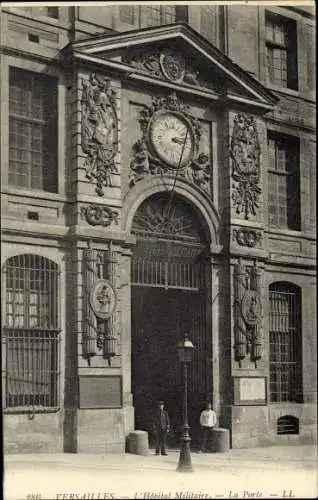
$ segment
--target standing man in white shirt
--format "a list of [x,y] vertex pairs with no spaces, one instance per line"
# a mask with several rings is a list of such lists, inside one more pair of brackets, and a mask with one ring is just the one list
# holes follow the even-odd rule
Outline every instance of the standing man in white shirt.
[[206,451],[206,447],[208,439],[211,434],[213,428],[217,422],[216,412],[212,408],[212,404],[209,402],[206,403],[206,409],[202,411],[200,416],[201,434],[202,434],[200,451],[201,453]]

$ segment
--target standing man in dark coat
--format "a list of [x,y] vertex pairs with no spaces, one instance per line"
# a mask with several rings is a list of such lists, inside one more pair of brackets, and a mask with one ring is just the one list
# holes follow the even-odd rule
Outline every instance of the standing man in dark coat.
[[167,455],[165,448],[166,438],[168,433],[170,429],[170,421],[168,413],[164,409],[164,402],[160,400],[158,409],[156,412],[154,422],[154,428],[156,436],[156,455],[159,455],[160,451],[162,455]]

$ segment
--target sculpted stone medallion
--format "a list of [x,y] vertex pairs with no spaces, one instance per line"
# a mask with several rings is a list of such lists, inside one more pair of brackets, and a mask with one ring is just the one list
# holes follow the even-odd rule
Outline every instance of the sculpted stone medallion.
[[116,293],[113,287],[109,281],[104,279],[98,279],[95,283],[91,291],[91,301],[90,299],[91,306],[96,316],[101,319],[105,320],[111,317],[115,309],[117,300]]
[[176,52],[166,49],[161,52],[160,57],[160,64],[162,72],[167,79],[174,82],[180,82],[183,80],[185,73],[185,61],[182,55]]

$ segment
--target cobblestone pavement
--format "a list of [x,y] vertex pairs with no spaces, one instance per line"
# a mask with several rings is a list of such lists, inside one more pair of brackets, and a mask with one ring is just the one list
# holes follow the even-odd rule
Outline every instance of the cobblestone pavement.
[[318,493],[317,484],[317,449],[313,446],[288,446],[243,450],[231,450],[226,453],[198,454],[192,452],[193,473],[181,473],[176,471],[179,455],[177,451],[170,451],[167,457],[155,456],[151,450],[148,456],[141,456],[125,454],[24,454],[5,456],[4,499],[9,500],[98,500],[114,498],[130,498],[157,499],[172,498],[191,500],[202,498],[273,498],[316,498]]

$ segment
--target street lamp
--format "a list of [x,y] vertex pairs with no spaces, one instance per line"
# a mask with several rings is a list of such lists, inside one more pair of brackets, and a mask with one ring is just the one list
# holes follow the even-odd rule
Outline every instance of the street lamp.
[[187,371],[188,363],[192,362],[192,357],[194,346],[192,342],[188,339],[188,335],[184,335],[184,340],[179,343],[177,349],[180,360],[184,367],[184,421],[183,430],[181,438],[180,454],[178,466],[176,471],[183,472],[193,472],[191,460],[190,445],[191,437],[190,439],[188,420],[187,387]]

